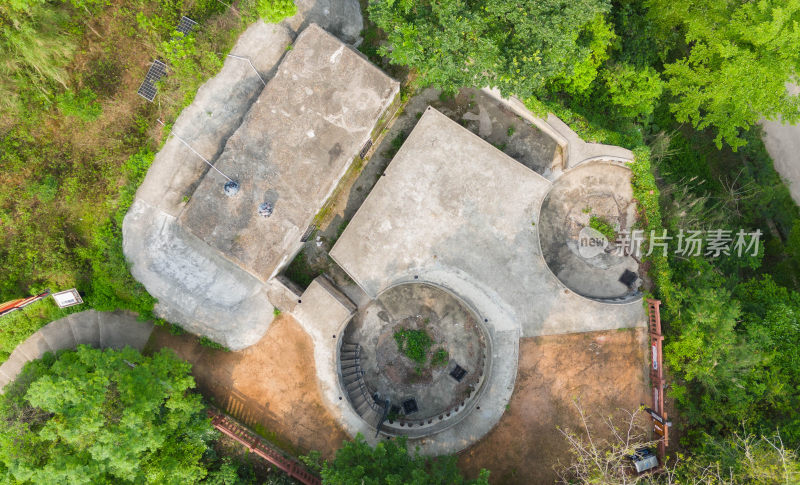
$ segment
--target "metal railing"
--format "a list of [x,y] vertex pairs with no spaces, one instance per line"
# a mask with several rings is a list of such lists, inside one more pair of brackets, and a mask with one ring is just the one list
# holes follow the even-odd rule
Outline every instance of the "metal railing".
[[271,463],[292,478],[306,485],[322,485],[321,479],[307,470],[304,466],[292,459],[287,457],[267,444],[264,440],[230,417],[214,409],[209,408],[207,412],[212,421],[212,425],[221,432],[247,447],[252,452]]

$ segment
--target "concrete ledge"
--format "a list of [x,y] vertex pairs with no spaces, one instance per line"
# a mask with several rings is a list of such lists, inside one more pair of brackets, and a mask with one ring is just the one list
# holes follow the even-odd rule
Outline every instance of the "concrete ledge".
[[100,314],[94,310],[90,310],[79,314],[86,316],[83,318],[70,319],[69,323],[76,341],[88,345],[95,347],[101,347],[100,331],[98,319]]
[[48,324],[40,329],[39,332],[47,343],[51,351],[55,352],[59,350],[73,348],[77,346],[74,336],[70,327],[70,322],[74,317],[74,315],[69,315],[63,319],[59,320],[59,324],[55,325]]
[[300,298],[301,302],[295,308],[293,315],[297,320],[312,337],[316,344],[326,344],[330,341],[338,339],[341,333],[355,311],[355,305],[351,302],[340,292],[323,276],[318,276],[309,286]]
[[153,328],[152,323],[137,321],[134,314],[121,312],[106,313],[90,310],[70,315],[51,322],[32,335],[15,349],[7,361],[0,365],[0,390],[7,384],[15,379],[22,370],[26,363],[40,358],[47,352],[70,349],[82,344],[98,347],[109,347],[120,349],[129,346],[141,351],[147,343]]
[[148,340],[153,328],[152,323],[139,322],[134,314],[125,312],[115,312],[113,313],[103,313],[99,315],[98,323],[100,331],[100,335],[101,347],[119,349],[129,346],[139,350],[143,349]]
[[19,345],[11,355],[12,357],[16,354],[20,354],[25,360],[34,360],[40,358],[45,353],[53,350],[48,343],[41,331],[38,331],[33,334],[25,341]]
[[341,334],[354,312],[350,305],[343,304],[329,290],[333,286],[321,275],[314,280],[301,297],[302,303],[298,304],[292,315],[311,337],[313,342],[317,381],[323,401],[334,418],[352,436],[361,433],[369,443],[375,443],[375,430],[356,414],[346,398],[346,393],[341,387],[341,380],[339,375],[338,354],[342,341]]
[[[565,123],[551,112],[545,120],[535,115],[516,97],[504,98],[497,89],[484,88],[483,91],[495,98],[502,104],[519,116],[533,124],[539,129],[553,138],[562,150],[563,165],[559,169],[567,170],[587,162],[600,160],[621,163],[633,161],[633,153],[629,150],[621,147],[596,143],[587,143]],[[554,171],[555,179],[559,172]]]

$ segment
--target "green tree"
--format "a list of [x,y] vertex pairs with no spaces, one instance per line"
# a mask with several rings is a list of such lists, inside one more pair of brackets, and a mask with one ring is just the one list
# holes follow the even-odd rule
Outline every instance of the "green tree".
[[594,78],[596,68],[605,56],[606,45],[613,36],[601,16],[611,8],[608,0],[550,0],[521,2],[511,0],[475,1],[451,0],[439,1],[381,0],[370,3],[368,8],[370,19],[386,32],[389,42],[380,53],[389,57],[392,63],[409,66],[418,70],[423,83],[452,92],[463,86],[482,87],[488,85],[497,87],[504,93],[526,98],[539,93],[547,82],[558,80],[564,83],[580,89]]
[[4,480],[19,483],[194,483],[206,476],[206,469],[201,460],[214,434],[199,396],[190,392],[194,386],[189,364],[176,358],[172,351],[163,350],[149,358],[130,348],[119,351],[80,346],[74,351],[64,351],[56,357],[51,354],[27,365],[20,377],[8,387],[0,400],[0,413],[5,425],[0,431],[0,475]]
[[692,456],[682,458],[668,475],[674,480],[669,482],[665,479],[657,483],[686,483],[716,485],[721,484],[756,484],[773,485],[782,484],[786,485],[800,483],[800,462],[795,451],[785,446],[779,433],[768,436],[758,436],[742,430],[724,438],[716,438],[706,434]]
[[359,433],[353,441],[346,442],[338,451],[334,460],[323,464],[321,468],[323,483],[327,485],[349,485],[353,484],[376,485],[488,485],[488,471],[482,470],[479,478],[474,480],[466,480],[459,471],[456,458],[452,456],[429,458],[423,457],[416,453],[412,455],[407,452],[405,436],[395,440],[379,442],[373,449]]
[[684,316],[670,324],[673,337],[668,340],[665,346],[665,359],[668,367],[679,379],[672,387],[671,394],[686,411],[690,422],[722,430],[732,421],[739,422],[748,418],[754,398],[747,386],[749,373],[755,365],[760,365],[761,357],[752,347],[751,343],[738,332],[736,326],[741,314],[739,303],[733,299],[727,290],[702,286],[694,291],[691,297],[685,301]]
[[789,121],[800,120],[800,98],[788,95],[785,83],[797,80],[797,71],[800,66],[800,0],[719,1],[715,0],[648,0],[651,21],[661,24],[665,32],[676,28],[684,34],[685,52],[664,68],[668,89],[675,98],[670,107],[679,122],[689,122],[697,129],[713,128],[716,133],[715,142],[719,148],[725,142],[735,149],[745,144],[739,134],[763,117],[774,119],[779,116]]

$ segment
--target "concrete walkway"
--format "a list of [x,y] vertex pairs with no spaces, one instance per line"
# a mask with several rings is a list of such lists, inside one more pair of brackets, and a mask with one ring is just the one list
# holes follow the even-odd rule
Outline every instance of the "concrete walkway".
[[[775,169],[787,183],[792,197],[796,203],[800,205],[800,124],[791,125],[778,120],[772,121],[764,119],[761,123],[764,131],[763,140],[770,155],[773,160]],[[789,85],[788,90],[791,95],[800,95],[800,86],[794,85]]]
[[70,315],[54,321],[43,327],[18,346],[6,361],[0,367],[0,389],[15,379],[27,362],[39,359],[47,352],[54,352],[59,350],[76,348],[80,343],[95,347],[121,349],[128,346],[141,351],[147,342],[153,329],[152,323],[137,321],[135,314],[124,312],[100,312],[90,310]]

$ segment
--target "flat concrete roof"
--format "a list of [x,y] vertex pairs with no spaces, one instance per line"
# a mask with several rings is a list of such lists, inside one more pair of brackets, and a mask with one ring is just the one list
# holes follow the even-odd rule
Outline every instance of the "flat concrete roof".
[[[215,166],[240,184],[239,193],[230,198],[223,193],[224,178],[215,171],[209,170],[179,217],[180,224],[236,264],[263,281],[267,280],[300,248],[300,238],[346,171],[381,115],[391,103],[399,90],[399,84],[323,29],[313,24],[302,32],[280,65],[277,73],[264,89],[237,130],[229,139]],[[263,202],[273,203],[274,211],[268,219],[257,214],[258,206]]]
[[330,252],[331,257],[373,298],[390,286],[409,281],[430,282],[450,289],[476,307],[477,312],[499,331],[520,328],[524,337],[644,325],[644,313],[640,302],[624,305],[611,305],[588,300],[567,289],[552,274],[541,255],[538,228],[540,205],[552,186],[548,180],[508,156],[432,108],[428,108],[389,166],[384,177],[379,181]]

